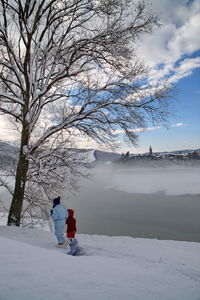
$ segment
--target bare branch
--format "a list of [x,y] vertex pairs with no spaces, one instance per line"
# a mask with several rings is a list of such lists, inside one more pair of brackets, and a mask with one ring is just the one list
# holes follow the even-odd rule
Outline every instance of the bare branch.
[[[158,123],[166,122],[168,114],[169,87],[165,84],[153,87],[148,84],[148,71],[137,56],[135,48],[136,42],[145,35],[150,33],[158,25],[158,17],[150,11],[144,1],[133,2],[132,0],[103,0],[99,1],[87,0],[15,0],[11,1],[1,0],[0,11],[3,17],[0,23],[0,111],[8,115],[15,120],[20,121],[21,141],[19,152],[19,159],[16,172],[16,183],[9,218],[9,224],[13,221],[19,225],[26,183],[29,178],[29,169],[34,164],[39,165],[35,156],[45,152],[40,150],[51,140],[63,133],[67,134],[73,131],[83,134],[101,143],[112,144],[116,139],[118,129],[122,129],[124,133],[132,143],[136,142],[137,137],[133,129],[146,126],[147,119]],[[50,156],[56,164],[66,164],[70,170],[74,157],[69,164],[61,159],[60,153],[51,152]],[[57,177],[62,180],[48,161],[49,171],[48,176]],[[36,169],[31,169],[36,177],[41,179],[42,172],[37,173]],[[40,158],[40,163],[48,160],[48,156]],[[27,204],[27,211],[32,207]]]

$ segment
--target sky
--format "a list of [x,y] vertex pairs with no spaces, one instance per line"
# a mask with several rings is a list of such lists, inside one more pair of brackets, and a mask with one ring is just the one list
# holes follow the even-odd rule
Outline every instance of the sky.
[[[196,149],[200,148],[200,37],[200,0],[151,0],[150,8],[159,15],[161,25],[160,28],[155,30],[152,35],[144,38],[140,43],[138,49],[138,53],[146,65],[150,67],[151,80],[159,81],[168,78],[169,82],[173,83],[176,88],[176,95],[171,104],[172,114],[169,119],[168,127],[155,126],[150,125],[146,129],[138,128],[139,138],[136,146],[129,145],[125,144],[121,135],[121,147],[117,152],[143,153],[148,151],[151,144],[153,151],[168,151],[188,149]],[[98,148],[95,144],[90,141],[87,143],[90,148]]]
[[151,127],[140,134],[138,146],[132,152],[146,152],[151,144],[153,151],[169,151],[183,149],[193,149],[200,148],[200,41],[199,37],[200,33],[200,0],[191,1],[181,0],[152,0],[152,8],[159,13],[162,26],[151,36],[147,38],[139,48],[140,53],[143,58],[152,68],[152,76],[159,80],[167,77],[176,86],[177,90],[176,98],[173,104],[173,114],[170,118],[168,128],[156,127]]
[[[175,100],[172,100],[173,113],[170,117],[168,127],[154,126],[150,125],[145,130],[138,128],[139,138],[137,146],[127,145],[120,137],[121,147],[117,152],[124,152],[129,151],[132,153],[142,153],[148,151],[151,144],[153,151],[169,151],[187,149],[195,149],[200,148],[200,37],[200,0],[151,0],[150,8],[159,15],[160,19],[161,27],[155,30],[152,35],[144,38],[140,43],[138,49],[138,53],[143,60],[151,69],[150,74],[152,80],[158,81],[167,78],[170,82],[174,83],[178,91]],[[0,140],[14,140],[16,136],[15,132],[10,126],[8,120],[4,117],[0,115]],[[78,144],[82,148],[101,148],[91,140],[83,140]]]

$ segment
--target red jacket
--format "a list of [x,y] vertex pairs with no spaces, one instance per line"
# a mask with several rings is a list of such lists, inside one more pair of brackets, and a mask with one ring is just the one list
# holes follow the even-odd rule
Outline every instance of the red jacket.
[[70,209],[68,209],[68,213],[69,215],[66,221],[67,227],[67,232],[76,232],[76,219],[72,216],[74,216],[74,210]]

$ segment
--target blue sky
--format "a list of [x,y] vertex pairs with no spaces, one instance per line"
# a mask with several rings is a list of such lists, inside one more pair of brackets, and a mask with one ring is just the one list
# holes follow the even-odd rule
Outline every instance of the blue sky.
[[[162,25],[159,29],[155,30],[151,36],[145,36],[138,45],[138,54],[151,69],[150,74],[150,80],[157,82],[166,78],[177,86],[178,92],[176,99],[173,104],[175,112],[175,116],[170,116],[168,129],[161,127],[155,127],[150,123],[145,131],[139,130],[139,138],[137,147],[132,146],[125,144],[121,138],[121,147],[118,152],[142,153],[148,151],[150,144],[154,151],[169,151],[181,149],[193,149],[200,148],[200,37],[200,0],[150,0],[152,10],[160,16],[160,22]],[[10,126],[9,122],[4,116],[0,116],[0,139],[13,141],[16,137],[16,132]],[[90,139],[79,140],[79,148],[93,148],[98,149],[101,147]]]
[[179,80],[179,81],[176,85],[178,89],[178,92],[174,105],[175,114],[171,117],[169,123],[169,124],[173,125],[166,128],[159,128],[151,127],[151,129],[141,133],[140,134],[138,145],[136,148],[132,148],[132,152],[139,152],[148,151],[149,146],[151,145],[154,151],[167,151],[183,149],[193,149],[200,148],[200,67],[199,69],[194,70],[192,75],[186,77]]
[[149,126],[146,131],[140,133],[137,147],[133,147],[122,144],[122,150],[134,153],[142,153],[148,151],[150,144],[154,151],[169,151],[183,149],[193,149],[200,148],[200,38],[200,0],[189,1],[185,0],[152,0],[152,9],[160,15],[161,28],[153,33],[153,35],[145,39],[140,46],[138,51],[143,59],[152,69],[151,74],[153,79],[158,81],[167,77],[170,81],[174,83],[178,91],[176,98],[173,104],[174,115],[170,117],[168,128],[157,127]]

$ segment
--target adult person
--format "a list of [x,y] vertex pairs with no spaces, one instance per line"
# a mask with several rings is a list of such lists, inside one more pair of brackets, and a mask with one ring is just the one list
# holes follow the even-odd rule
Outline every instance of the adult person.
[[58,246],[64,246],[65,244],[64,231],[65,226],[67,217],[68,217],[68,212],[66,208],[61,204],[60,203],[60,197],[58,197],[53,199],[53,207],[51,210],[51,215],[54,223],[55,229],[55,235],[57,239],[58,243]]

